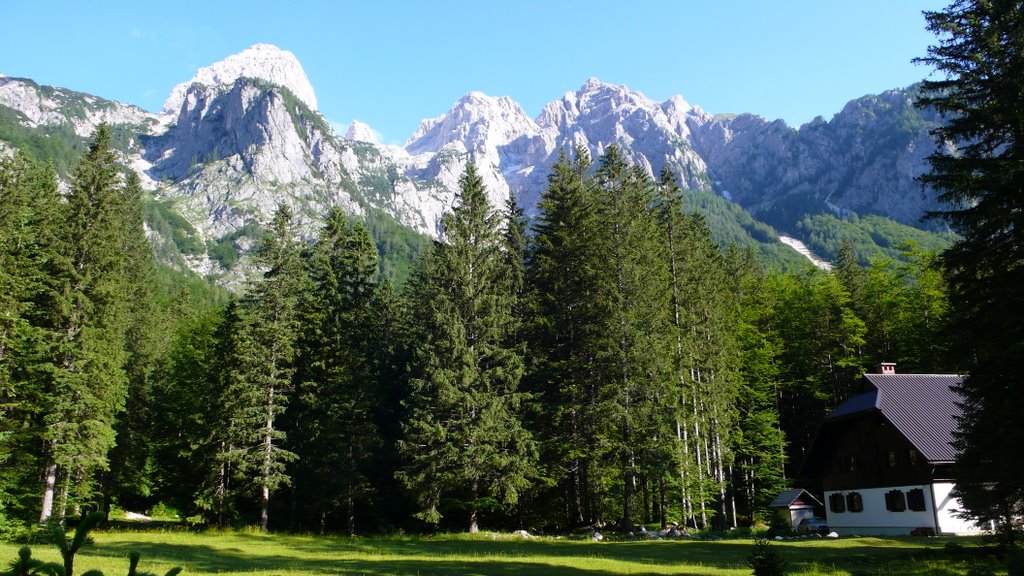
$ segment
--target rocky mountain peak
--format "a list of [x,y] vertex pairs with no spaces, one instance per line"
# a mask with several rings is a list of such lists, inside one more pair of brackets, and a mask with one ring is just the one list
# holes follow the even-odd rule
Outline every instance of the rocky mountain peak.
[[379,139],[375,131],[368,125],[357,120],[353,120],[348,129],[345,136],[345,140],[354,141],[367,142],[372,144],[379,145]]
[[317,101],[313,88],[297,58],[290,52],[269,44],[256,44],[241,52],[230,56],[210,66],[200,68],[192,79],[175,86],[163,107],[162,112],[166,114],[178,114],[190,86],[200,84],[208,86],[229,87],[238,79],[244,77],[255,78],[286,87],[313,110],[317,110]]
[[538,129],[533,120],[528,117],[519,104],[507,97],[494,97],[474,90],[460,98],[447,113],[436,118],[422,121],[419,130],[410,137],[405,147],[413,155],[428,152],[436,152],[448,144],[459,142],[468,150],[475,150],[509,142],[521,136],[537,134]]

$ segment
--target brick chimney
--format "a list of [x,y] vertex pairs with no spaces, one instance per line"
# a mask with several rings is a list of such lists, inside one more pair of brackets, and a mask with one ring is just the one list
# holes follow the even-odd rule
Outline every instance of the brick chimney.
[[896,363],[890,362],[881,362],[878,368],[878,373],[884,375],[892,375],[896,374]]

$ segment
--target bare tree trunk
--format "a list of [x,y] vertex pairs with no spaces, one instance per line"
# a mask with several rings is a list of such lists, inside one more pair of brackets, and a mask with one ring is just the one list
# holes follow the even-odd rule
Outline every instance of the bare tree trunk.
[[63,475],[61,493],[58,509],[58,518],[62,523],[66,517],[66,513],[70,490],[70,475],[66,471]]
[[44,525],[49,521],[52,515],[54,500],[54,494],[58,468],[56,462],[51,462],[46,468],[42,508],[39,522]]
[[478,480],[474,479],[472,483],[471,496],[469,526],[469,533],[474,534],[479,532],[477,503],[478,495]]
[[271,471],[273,446],[272,441],[274,426],[274,416],[273,418],[275,389],[272,385],[269,390],[263,442],[264,462],[263,476],[261,486],[261,505],[260,528],[262,532],[266,532],[268,527],[269,505],[270,494],[269,477]]
[[268,524],[270,490],[268,486],[264,484],[261,488],[261,503],[260,528],[262,532],[267,532]]

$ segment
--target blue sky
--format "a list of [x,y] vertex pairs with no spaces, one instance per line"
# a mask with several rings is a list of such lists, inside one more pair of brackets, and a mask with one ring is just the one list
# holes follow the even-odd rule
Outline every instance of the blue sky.
[[534,117],[545,104],[579,88],[589,76],[627,86],[659,101],[676,94],[712,113],[752,112],[797,126],[819,115],[829,119],[852,98],[910,84],[928,75],[928,68],[909,62],[935,41],[924,28],[923,10],[939,10],[947,3],[931,0],[667,0],[663,1],[493,0],[396,1],[392,0],[266,2],[194,1],[93,2],[0,0],[0,73],[73,89],[158,111],[173,86],[192,77],[196,70],[257,43],[273,43],[296,54],[315,89],[321,112],[337,126],[357,119],[369,124],[389,143],[403,143],[422,119],[442,115],[462,95],[472,90],[515,99]]

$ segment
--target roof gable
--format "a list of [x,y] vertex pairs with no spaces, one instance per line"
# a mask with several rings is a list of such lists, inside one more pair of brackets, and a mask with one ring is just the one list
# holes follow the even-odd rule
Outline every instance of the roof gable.
[[816,498],[804,489],[793,489],[781,492],[769,505],[769,508],[788,508],[795,503],[800,503],[806,505],[821,507],[822,503]]

